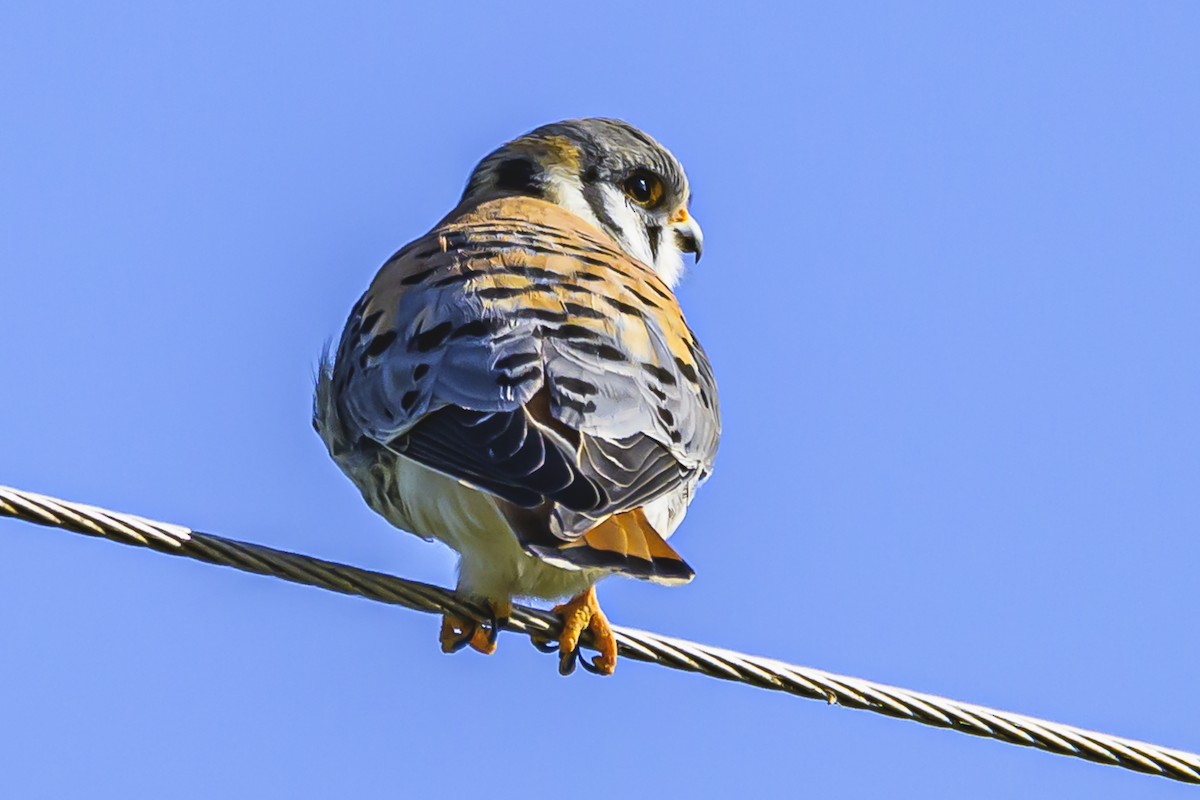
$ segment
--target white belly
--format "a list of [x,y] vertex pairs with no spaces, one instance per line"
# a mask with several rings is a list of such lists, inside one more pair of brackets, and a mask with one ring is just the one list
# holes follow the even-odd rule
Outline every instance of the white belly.
[[423,537],[441,540],[460,554],[458,589],[474,596],[497,600],[523,596],[551,599],[576,595],[594,583],[606,573],[595,570],[570,570],[548,564],[524,552],[492,495],[472,488],[403,457],[397,457],[389,469],[376,465],[371,476],[347,473],[360,489],[369,505],[394,525]]

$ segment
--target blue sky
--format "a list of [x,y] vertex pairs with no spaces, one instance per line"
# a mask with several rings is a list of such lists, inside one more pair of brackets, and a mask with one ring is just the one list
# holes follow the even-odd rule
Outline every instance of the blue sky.
[[[453,556],[377,520],[324,453],[308,422],[313,363],[383,259],[450,209],[475,161],[502,141],[547,121],[578,115],[623,116],[673,148],[690,172],[707,249],[679,296],[718,373],[725,427],[717,469],[674,542],[700,574],[678,590],[612,579],[600,595],[613,621],[1192,750],[1199,749],[1195,565],[1200,562],[1200,53],[1200,9],[1189,3],[1005,4],[643,5],[554,8],[518,4],[415,10],[388,3],[279,5],[6,3],[0,10],[0,343],[0,482],[442,584],[453,582]],[[434,617],[1,520],[0,796],[119,797],[402,795],[461,790],[492,797],[716,794],[736,790],[763,797],[1176,797],[1183,785],[625,661],[611,680],[557,677],[554,661],[509,635],[495,657],[440,655]]]

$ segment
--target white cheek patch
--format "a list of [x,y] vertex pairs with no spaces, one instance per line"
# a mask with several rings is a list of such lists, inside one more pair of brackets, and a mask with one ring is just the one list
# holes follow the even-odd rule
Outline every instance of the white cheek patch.
[[600,193],[605,210],[621,233],[620,240],[626,252],[646,264],[653,265],[654,260],[651,250],[643,219],[639,213],[632,208],[623,192],[608,184],[603,184],[600,188]]
[[631,205],[625,194],[614,186],[604,185],[601,190],[605,209],[623,234],[620,241],[627,253],[653,268],[660,278],[673,289],[683,274],[683,260],[673,231],[665,219],[662,220],[656,256],[650,243],[645,217]]
[[603,229],[583,195],[582,186],[577,176],[565,169],[553,167],[547,171],[547,183],[553,191],[555,196],[551,199],[557,204],[599,228]]
[[[603,184],[599,188],[601,202],[605,212],[617,229],[614,235],[624,252],[650,266],[673,289],[683,274],[683,259],[673,232],[664,219],[656,259],[652,250],[642,214],[632,207],[625,194],[614,186]],[[549,171],[547,184],[553,189],[553,202],[580,217],[601,230],[608,230],[600,221],[584,196],[582,186],[577,176],[566,170],[553,168]]]

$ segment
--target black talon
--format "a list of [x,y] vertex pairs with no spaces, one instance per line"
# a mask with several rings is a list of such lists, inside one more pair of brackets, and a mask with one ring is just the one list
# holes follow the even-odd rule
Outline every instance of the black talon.
[[552,653],[558,651],[558,643],[550,640],[542,641],[535,637],[530,637],[531,644],[538,650],[543,653]]
[[499,618],[492,614],[490,621],[490,628],[488,632],[488,642],[489,646],[495,646],[497,641],[499,632],[508,624],[509,617]]
[[496,644],[500,630],[508,624],[510,617],[499,617],[496,612],[496,608],[491,601],[483,603],[487,613],[481,623],[484,626],[487,633],[487,641],[489,646],[494,647]]
[[484,618],[479,624],[483,627],[487,635],[487,641],[490,646],[494,646],[498,635],[497,624],[497,619],[494,608],[490,603],[485,603],[485,607],[487,612]]
[[587,671],[598,676],[604,674],[599,667],[595,665],[593,661],[585,657],[580,657],[579,660],[581,666]]
[[499,628],[494,618],[487,630],[487,641],[489,646],[494,647],[496,644],[498,638]]
[[568,676],[573,673],[579,660],[579,651],[577,649],[560,654],[560,658],[559,671],[561,676]]

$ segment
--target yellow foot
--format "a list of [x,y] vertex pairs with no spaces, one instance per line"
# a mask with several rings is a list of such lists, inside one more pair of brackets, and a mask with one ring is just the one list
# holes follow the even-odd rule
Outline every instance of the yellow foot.
[[497,635],[512,613],[512,606],[510,601],[488,601],[484,604],[490,609],[491,617],[485,625],[470,619],[465,619],[449,614],[444,614],[440,634],[441,649],[445,653],[454,653],[469,645],[478,652],[489,655],[495,652]]
[[[563,625],[558,644],[560,657],[559,674],[568,675],[573,672],[577,659],[590,671],[603,675],[610,675],[614,672],[617,656],[617,643],[607,619],[600,610],[594,586],[569,601],[554,608],[553,612],[562,618]],[[591,633],[593,644],[600,654],[590,662],[579,656],[578,649],[579,639],[585,630]]]

